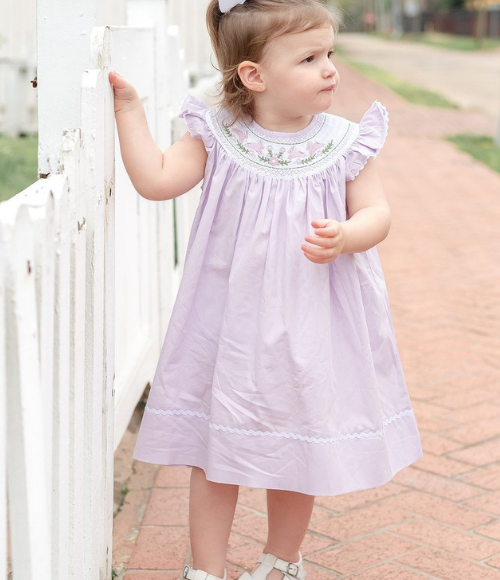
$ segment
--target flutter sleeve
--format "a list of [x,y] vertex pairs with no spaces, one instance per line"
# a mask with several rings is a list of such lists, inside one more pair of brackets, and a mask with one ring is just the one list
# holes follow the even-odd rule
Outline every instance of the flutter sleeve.
[[202,140],[207,151],[211,150],[214,144],[214,137],[212,132],[207,123],[206,117],[210,109],[206,105],[206,104],[193,94],[188,93],[183,102],[177,115],[184,120],[188,130],[192,137]]
[[384,144],[388,133],[388,113],[385,107],[378,101],[374,101],[370,108],[364,114],[359,124],[359,134],[347,152],[346,161],[346,181],[352,180],[356,177],[366,164],[370,158],[374,158],[378,155]]

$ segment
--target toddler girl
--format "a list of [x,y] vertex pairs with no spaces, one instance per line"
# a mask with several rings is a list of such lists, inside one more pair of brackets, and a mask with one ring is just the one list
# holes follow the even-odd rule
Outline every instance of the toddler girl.
[[329,113],[340,78],[331,59],[337,26],[335,18],[320,0],[211,0],[207,14],[208,27],[222,76],[221,104],[213,110],[189,94],[180,109],[189,131],[163,154],[153,142],[137,92],[120,74],[109,73],[115,92],[116,118],[124,163],[137,192],[149,200],[173,199],[204,181],[188,244],[184,271],[140,429],[133,457],[144,462],[191,467],[189,520],[193,567],[186,566],[182,576],[191,580],[226,579],[226,551],[240,485],[267,489],[268,539],[257,567],[240,580],[303,580],[306,576],[299,550],[309,523],[315,495],[332,496],[383,485],[398,471],[422,457],[420,439],[402,371],[381,266],[375,246],[388,235],[391,216],[374,160],[386,139],[388,115],[381,103],[374,102],[358,124]]

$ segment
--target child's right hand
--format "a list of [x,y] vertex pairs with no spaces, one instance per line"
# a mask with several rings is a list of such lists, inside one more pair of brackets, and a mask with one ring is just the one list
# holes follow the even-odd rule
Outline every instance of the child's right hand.
[[121,114],[129,111],[141,105],[141,100],[136,90],[128,80],[116,71],[109,71],[109,82],[113,85],[114,93],[114,110],[115,114]]

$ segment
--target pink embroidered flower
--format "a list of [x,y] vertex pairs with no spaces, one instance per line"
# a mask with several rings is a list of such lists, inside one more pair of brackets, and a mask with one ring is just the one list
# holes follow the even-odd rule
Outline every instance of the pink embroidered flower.
[[279,159],[277,157],[273,156],[274,157],[270,157],[269,162],[270,165],[275,166],[279,164]]
[[283,147],[281,147],[279,152],[281,153],[285,153],[286,149]]

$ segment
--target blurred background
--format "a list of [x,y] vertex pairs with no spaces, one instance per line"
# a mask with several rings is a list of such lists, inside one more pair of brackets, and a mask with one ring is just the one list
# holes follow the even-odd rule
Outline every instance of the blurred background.
[[[206,0],[0,0],[0,203],[0,243],[0,263],[12,264],[0,286],[0,464],[8,450],[12,473],[24,448],[16,442],[25,434],[39,465],[24,464],[35,483],[24,487],[25,472],[9,484],[15,525],[14,563],[22,567],[26,561],[27,528],[31,530],[32,577],[21,571],[19,578],[90,580],[97,578],[177,580],[188,558],[188,475],[185,470],[132,461],[131,456],[157,358],[181,276],[191,223],[200,197],[199,187],[175,200],[154,203],[137,196],[112,145],[113,115],[107,81],[95,86],[90,83],[111,65],[137,82],[153,134],[162,149],[182,134],[175,114],[188,88],[206,100],[216,80],[204,23]],[[500,174],[500,2],[491,0],[341,0],[332,6],[343,20],[333,57],[342,79],[331,111],[357,122],[376,99],[389,110],[389,137],[377,162],[394,218],[389,237],[379,245],[403,367],[422,440],[424,457],[381,487],[317,501],[303,550],[311,580],[372,579],[498,580],[500,572],[500,260]],[[267,532],[265,490],[242,489],[229,549],[228,580],[236,579],[260,555]],[[2,366],[8,358],[7,370],[22,369],[8,384],[7,422],[2,419]],[[5,478],[0,469],[0,566],[2,559]],[[4,349],[1,332],[3,313],[9,315]],[[14,413],[23,406],[33,411],[28,421]],[[26,496],[35,516],[25,525]],[[41,570],[39,553],[54,567]],[[17,319],[28,329],[18,340]],[[82,577],[83,558],[94,558]],[[104,417],[108,431],[93,428]],[[66,358],[57,354],[71,342]],[[102,326],[104,295],[107,330]],[[115,154],[116,173],[107,161]],[[42,372],[35,371],[38,351]],[[16,214],[20,229],[11,228]],[[18,393],[27,393],[21,406]]]

